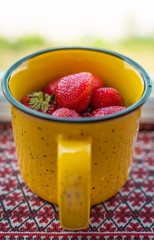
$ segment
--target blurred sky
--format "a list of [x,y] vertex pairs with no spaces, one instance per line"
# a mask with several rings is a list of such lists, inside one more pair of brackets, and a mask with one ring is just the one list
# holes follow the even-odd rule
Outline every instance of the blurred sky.
[[38,34],[54,41],[68,41],[88,35],[93,35],[101,37],[108,40],[114,40],[130,34],[145,35],[154,34],[154,0],[95,0],[42,0],[43,1],[35,0],[28,0],[24,1],[18,0],[2,0],[0,3],[0,36],[12,38],[20,37],[24,35]]

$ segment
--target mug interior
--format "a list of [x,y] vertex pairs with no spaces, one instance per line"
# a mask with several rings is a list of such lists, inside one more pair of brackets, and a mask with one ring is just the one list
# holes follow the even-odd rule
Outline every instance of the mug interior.
[[[11,71],[9,78],[8,84],[10,93],[16,100],[20,102],[23,97],[28,93],[35,91],[43,90],[48,83],[56,78],[75,73],[82,72],[90,72],[95,75],[99,76],[103,80],[105,87],[112,87],[117,89],[121,93],[124,98],[126,108],[129,107],[136,103],[140,100],[143,95],[148,80],[148,76],[143,77],[144,70],[139,68],[139,65],[138,65],[130,59],[118,54],[112,52],[93,49],[77,48],[64,48],[62,49],[52,49],[40,52],[30,55],[16,63]],[[21,109],[26,107],[19,103],[20,109]],[[28,109],[27,111],[32,111]],[[7,94],[4,88],[5,93]]]

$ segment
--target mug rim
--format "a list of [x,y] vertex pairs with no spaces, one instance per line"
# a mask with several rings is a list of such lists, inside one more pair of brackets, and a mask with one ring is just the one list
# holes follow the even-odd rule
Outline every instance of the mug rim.
[[[66,123],[91,123],[100,122],[117,118],[128,114],[134,111],[143,105],[147,100],[151,92],[152,86],[149,75],[147,73],[142,66],[135,61],[128,57],[120,53],[113,51],[105,49],[88,47],[59,47],[57,48],[49,48],[38,51],[30,54],[20,59],[10,66],[6,72],[5,73],[2,80],[2,89],[5,96],[10,103],[21,111],[33,116],[33,117],[37,117],[42,119],[47,120]],[[36,56],[55,51],[62,51],[64,50],[81,50],[97,52],[108,54],[116,57],[126,62],[135,68],[142,78],[144,83],[144,91],[140,99],[135,103],[123,110],[116,113],[97,118],[88,117],[84,118],[72,119],[74,118],[62,118],[54,117],[51,115],[32,110],[32,109],[28,108],[14,98],[10,91],[9,86],[9,82],[12,72],[22,64]]]

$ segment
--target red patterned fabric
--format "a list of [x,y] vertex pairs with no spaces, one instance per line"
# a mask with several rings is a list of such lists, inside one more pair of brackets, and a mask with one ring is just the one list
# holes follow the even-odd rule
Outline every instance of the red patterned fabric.
[[138,137],[135,153],[134,163],[131,174],[123,188],[113,197],[109,200],[93,207],[92,207],[91,211],[89,227],[82,231],[66,231],[60,226],[58,214],[58,207],[43,200],[36,196],[25,184],[19,172],[19,168],[16,156],[12,133],[11,124],[0,124],[0,239],[59,239],[103,239],[107,240],[114,239],[121,239],[125,240],[132,239],[143,239],[154,240],[154,131],[140,131]]

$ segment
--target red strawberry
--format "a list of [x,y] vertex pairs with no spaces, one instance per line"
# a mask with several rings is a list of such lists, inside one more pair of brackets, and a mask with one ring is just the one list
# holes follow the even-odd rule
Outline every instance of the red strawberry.
[[52,116],[56,117],[69,118],[81,118],[81,117],[75,110],[66,108],[60,108],[58,109],[52,113]]
[[55,79],[48,84],[44,90],[44,93],[46,93],[50,95],[51,95],[56,92],[55,91],[55,90],[57,86],[58,82],[61,78],[56,78],[58,79]]
[[52,98],[52,96],[51,96],[40,91],[41,92],[36,92],[28,94],[21,100],[21,103],[28,107],[29,108],[39,111],[44,113],[51,114],[55,111],[57,107]]
[[105,116],[110,114],[114,114],[115,113],[123,110],[127,108],[119,106],[118,106],[110,106],[112,107],[108,107],[97,109],[96,110],[92,112],[91,116],[94,117],[100,117]]
[[119,92],[115,89],[113,88],[107,87],[105,88],[100,88],[98,89],[93,93],[91,101],[92,105],[95,109],[104,107],[115,106],[124,106],[124,102],[123,98]]
[[93,83],[93,76],[91,73],[85,72],[75,74],[66,76],[61,78],[58,82],[58,84],[56,88],[55,93],[57,105],[61,108],[65,107],[68,108],[73,109],[79,112],[83,111],[89,105],[91,98]]
[[88,107],[83,111],[79,114],[83,117],[91,117],[91,113],[92,113],[94,109],[90,106]]
[[83,117],[91,117],[91,113],[87,111],[84,112],[80,115]]
[[57,105],[54,103],[49,103],[49,106],[47,111],[46,112],[46,113],[51,115],[57,108]]
[[28,108],[32,108],[32,105],[29,104],[29,102],[31,98],[30,94],[27,94],[21,101],[21,103],[28,107]]
[[99,88],[100,88],[104,87],[104,83],[103,83],[102,79],[97,76],[93,75],[94,79],[93,86],[93,91],[91,92],[93,92]]

